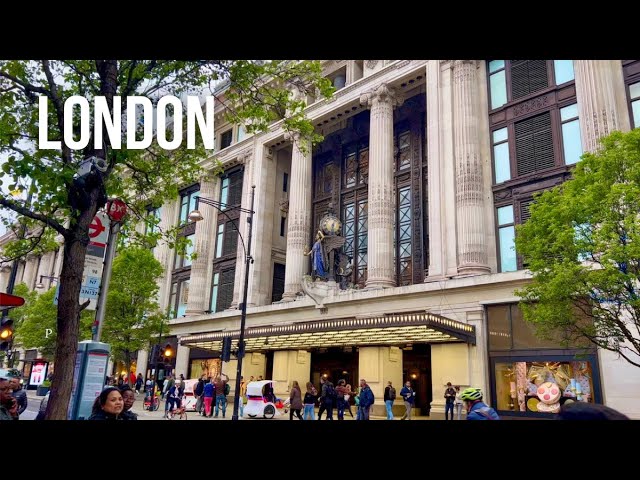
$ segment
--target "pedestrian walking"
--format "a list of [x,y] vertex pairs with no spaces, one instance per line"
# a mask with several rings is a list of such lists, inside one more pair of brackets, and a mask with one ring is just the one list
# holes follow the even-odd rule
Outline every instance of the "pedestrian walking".
[[412,389],[410,381],[406,381],[405,386],[401,390],[400,394],[403,398],[406,411],[401,420],[411,420],[412,414],[412,410],[415,403],[415,391]]

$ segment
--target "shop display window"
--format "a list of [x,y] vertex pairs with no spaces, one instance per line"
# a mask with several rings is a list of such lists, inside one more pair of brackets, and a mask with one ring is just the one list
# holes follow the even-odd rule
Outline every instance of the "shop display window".
[[496,405],[498,410],[504,411],[546,413],[558,413],[562,404],[569,402],[594,402],[594,385],[591,361],[543,361],[495,362]]

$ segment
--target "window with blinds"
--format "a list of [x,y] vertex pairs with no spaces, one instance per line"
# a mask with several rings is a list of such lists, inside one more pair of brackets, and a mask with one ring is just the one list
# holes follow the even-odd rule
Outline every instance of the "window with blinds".
[[233,300],[233,296],[235,276],[235,267],[231,268],[220,272],[219,283],[217,291],[216,312],[219,312],[228,309],[231,305]]
[[225,225],[224,230],[222,246],[222,256],[228,256],[237,254],[238,237],[238,233],[235,227],[232,222],[227,222]]
[[520,176],[546,169],[555,166],[554,146],[550,112],[544,113],[515,123],[516,160],[517,164],[517,174]]
[[549,82],[547,64],[547,60],[511,60],[510,64],[512,99],[515,100],[549,87]]

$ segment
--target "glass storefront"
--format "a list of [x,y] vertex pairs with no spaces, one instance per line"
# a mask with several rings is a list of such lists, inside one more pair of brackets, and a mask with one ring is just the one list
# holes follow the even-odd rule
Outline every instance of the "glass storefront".
[[579,402],[602,403],[597,357],[594,349],[585,344],[568,347],[564,346],[558,341],[537,338],[532,326],[525,322],[517,303],[487,306],[488,345],[489,349],[492,406],[501,414],[508,414],[520,416],[551,416],[558,413],[563,404],[569,402]]
[[493,360],[493,370],[495,393],[493,398],[497,410],[505,412],[538,413],[558,413],[562,405],[569,402],[601,402],[599,390],[594,383],[594,369],[593,364],[595,360],[591,355],[589,360],[564,359],[541,355],[534,360],[511,361]]
[[191,359],[190,362],[189,378],[194,379],[199,378],[204,374],[207,378],[209,377],[214,378],[220,374],[221,370],[222,363],[220,358],[211,358],[207,359]]

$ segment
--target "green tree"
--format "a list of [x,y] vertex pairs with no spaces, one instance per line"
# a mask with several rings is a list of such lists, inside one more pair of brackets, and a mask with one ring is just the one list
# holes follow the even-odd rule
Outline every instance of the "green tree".
[[113,270],[108,293],[102,337],[102,341],[110,344],[112,349],[112,355],[115,361],[122,361],[126,367],[126,372],[130,371],[132,356],[136,351],[148,347],[152,339],[159,331],[158,321],[162,317],[156,299],[158,288],[157,280],[162,276],[163,267],[155,258],[150,250],[138,247],[131,247],[120,250],[113,264]]
[[597,152],[584,154],[574,170],[572,179],[561,185],[538,196],[531,209],[531,218],[517,229],[516,245],[533,275],[533,281],[516,293],[522,297],[521,306],[526,320],[532,323],[541,337],[561,337],[565,345],[587,340],[601,348],[615,352],[633,365],[640,367],[640,300],[639,296],[640,262],[640,128],[627,133],[614,132],[602,140],[602,148]]
[[[52,358],[55,352],[57,333],[57,307],[53,304],[56,288],[54,287],[39,295],[35,290],[30,292],[26,284],[22,283],[15,287],[14,294],[25,298],[25,304],[21,307],[12,309],[9,315],[14,321],[16,342],[26,349],[38,349],[42,355],[48,358]],[[91,340],[91,327],[94,317],[93,312],[84,310],[81,314],[79,340]]]
[[[0,205],[44,226],[64,237],[64,251],[56,323],[58,332],[55,355],[56,370],[45,419],[65,419],[72,386],[75,354],[79,337],[80,313],[89,303],[78,303],[88,238],[88,228],[98,209],[104,206],[109,196],[120,196],[134,212],[143,212],[146,205],[160,206],[165,199],[177,197],[179,185],[195,182],[200,174],[199,163],[213,152],[204,150],[200,137],[196,149],[188,150],[186,142],[174,151],[161,150],[155,142],[146,150],[113,149],[104,127],[102,148],[94,148],[93,134],[86,148],[78,151],[70,148],[64,134],[65,130],[80,133],[79,115],[65,116],[65,100],[74,95],[84,96],[92,104],[95,96],[103,96],[112,115],[116,95],[122,99],[122,112],[126,111],[128,97],[135,95],[149,98],[155,104],[162,95],[201,94],[205,86],[225,79],[229,88],[217,100],[224,101],[233,120],[248,124],[248,131],[265,131],[269,122],[285,116],[284,128],[300,132],[306,140],[317,140],[310,122],[304,118],[302,99],[318,90],[327,97],[333,92],[330,82],[323,78],[319,62],[304,61],[296,62],[278,61],[258,62],[221,60],[211,61],[125,60],[35,61],[0,61],[0,154],[8,156],[2,167],[3,173],[11,178],[10,190],[30,190],[33,195],[31,204],[0,194]],[[38,103],[42,95],[48,100],[48,139],[61,142],[61,150],[38,150],[38,127],[46,120],[38,117]],[[89,175],[77,176],[82,160],[92,157],[105,160],[107,167],[105,173],[94,169]],[[142,133],[143,125],[138,124],[138,133]]]

